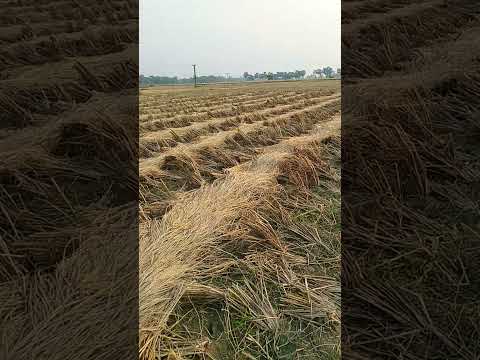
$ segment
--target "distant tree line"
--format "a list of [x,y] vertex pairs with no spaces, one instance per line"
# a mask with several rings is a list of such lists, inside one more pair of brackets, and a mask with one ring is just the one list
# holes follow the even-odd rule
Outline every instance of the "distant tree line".
[[[339,68],[335,71],[331,66],[314,70],[312,74],[306,77],[306,70],[298,70],[290,72],[275,72],[277,73],[268,72],[249,74],[248,72],[244,72],[243,77],[239,78],[220,76],[213,75],[203,76],[197,76],[197,83],[212,83],[232,81],[240,81],[244,80],[248,81],[263,80],[297,80],[323,78],[339,78],[341,74],[341,69]],[[168,85],[177,84],[194,84],[194,77],[184,78],[160,76],[148,76],[140,75],[139,80],[140,86]]]
[[317,69],[313,71],[313,75],[317,75],[322,78],[334,78],[341,77],[341,68],[337,68],[336,72],[332,67],[328,66],[320,69]]
[[[277,73],[267,72],[251,74],[245,71],[242,78],[247,81],[264,80],[301,80],[305,78],[306,74],[306,70],[298,70],[290,72],[275,72]],[[339,68],[335,71],[332,67],[328,66],[328,67],[321,68],[314,70],[311,75],[307,76],[307,79],[322,78],[339,78],[341,75],[341,69]]]
[[243,76],[244,80],[250,81],[257,80],[299,80],[304,78],[306,74],[306,70],[297,70],[293,72],[275,72],[277,73],[268,72],[249,74],[248,72],[244,72]]
[[[140,86],[166,85],[179,84],[194,84],[194,81],[193,77],[189,78],[168,77],[164,76],[148,76],[140,75],[139,80]],[[241,78],[236,78],[221,76],[209,75],[207,76],[197,76],[197,83],[212,83],[230,81],[241,81]]]

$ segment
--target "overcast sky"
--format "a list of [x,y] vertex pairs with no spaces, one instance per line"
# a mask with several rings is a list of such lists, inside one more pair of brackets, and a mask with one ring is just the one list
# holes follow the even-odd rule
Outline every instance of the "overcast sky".
[[156,75],[190,77],[192,73],[192,64],[198,64],[198,75],[223,75],[228,72],[233,76],[240,76],[244,72],[283,71],[306,70],[308,75],[315,68],[326,66],[340,67],[341,61],[340,51],[341,23],[341,0],[140,0],[140,73],[146,75]]

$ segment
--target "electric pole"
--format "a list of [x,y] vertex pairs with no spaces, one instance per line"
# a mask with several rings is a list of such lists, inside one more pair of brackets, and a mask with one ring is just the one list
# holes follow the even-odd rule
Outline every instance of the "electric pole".
[[197,83],[196,72],[196,64],[193,64],[195,65],[191,65],[193,66],[194,74],[194,87],[197,87]]

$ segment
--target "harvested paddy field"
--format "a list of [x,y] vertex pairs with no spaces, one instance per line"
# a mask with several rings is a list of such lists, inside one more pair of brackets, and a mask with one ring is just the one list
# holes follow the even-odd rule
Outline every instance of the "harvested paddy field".
[[340,295],[340,81],[300,81],[247,84],[228,84],[193,87],[162,87],[142,89],[140,95],[140,337],[142,358],[197,359],[328,359],[339,357]]

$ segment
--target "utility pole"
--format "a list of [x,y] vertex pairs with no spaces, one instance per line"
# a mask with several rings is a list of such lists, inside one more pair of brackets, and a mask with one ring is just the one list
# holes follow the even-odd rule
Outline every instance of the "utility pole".
[[197,83],[196,72],[196,64],[193,64],[195,65],[191,65],[193,66],[194,74],[194,87],[197,87]]

